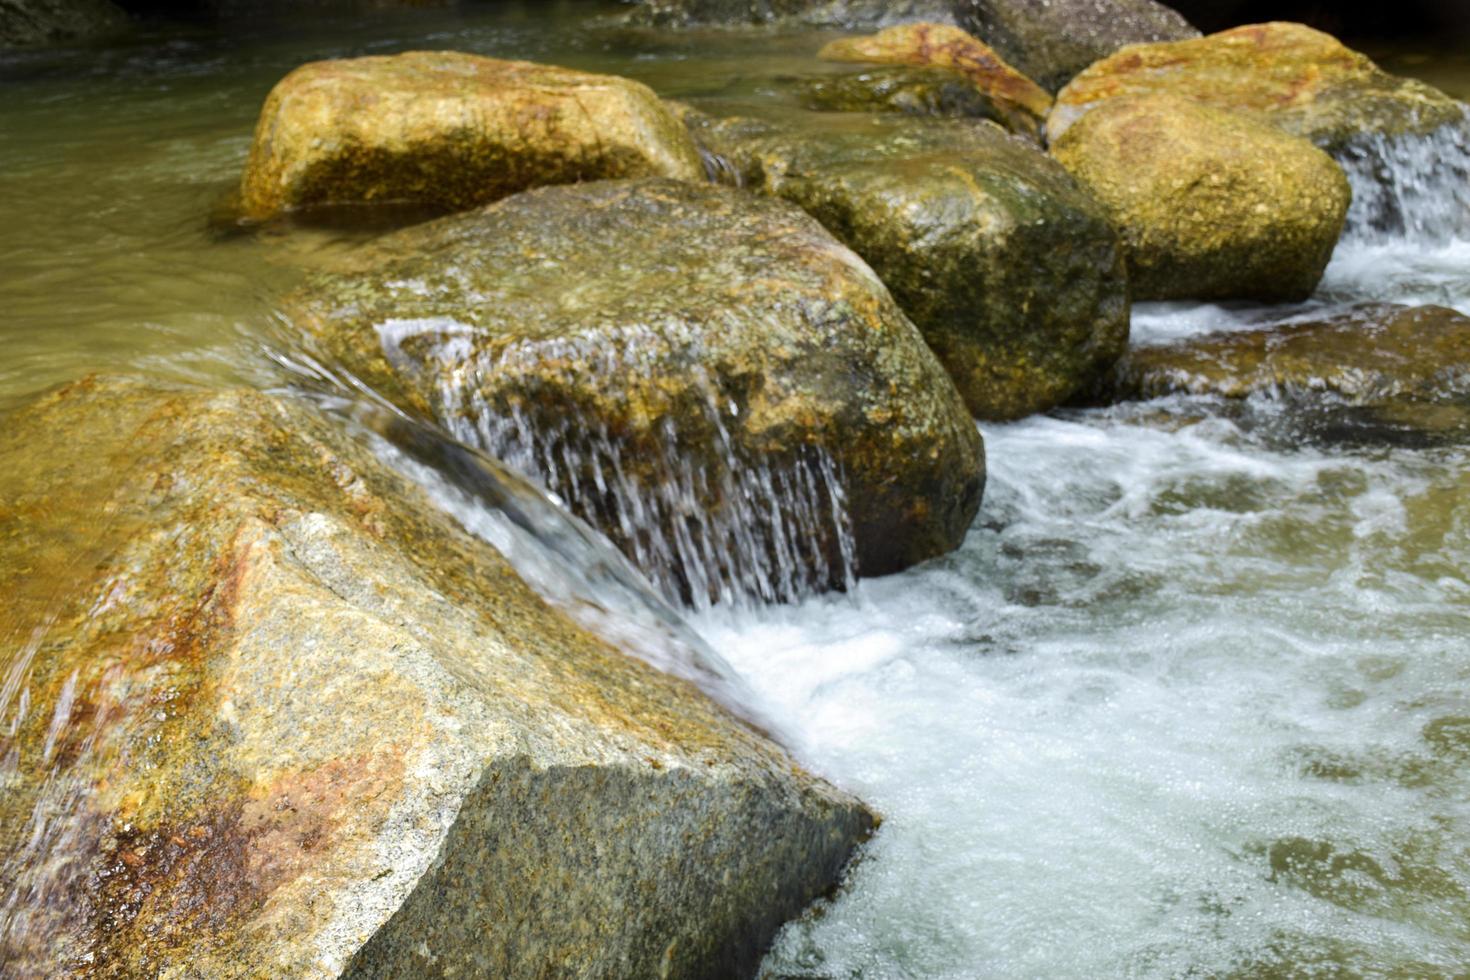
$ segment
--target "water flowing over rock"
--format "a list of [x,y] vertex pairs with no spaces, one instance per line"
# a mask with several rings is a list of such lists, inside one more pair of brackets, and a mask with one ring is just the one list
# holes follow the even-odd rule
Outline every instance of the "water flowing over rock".
[[1470,434],[1470,317],[1438,306],[1409,307],[1386,304],[1366,304],[1340,313],[1249,330],[1211,334],[1171,345],[1135,348],[1120,362],[1102,391],[1105,399],[1144,399],[1176,394],[1215,396],[1231,399],[1264,398],[1278,400],[1355,427],[1410,429],[1423,434]]
[[1127,45],[1194,38],[1200,35],[1179,13],[1153,0],[956,0],[958,23],[996,48],[1012,63],[1053,93],[1089,65]]
[[1455,240],[1470,241],[1470,110],[1462,110],[1461,117],[1427,133],[1384,134],[1368,132],[1348,140],[1334,154],[1352,185],[1353,199],[1347,219],[1346,236],[1359,244],[1405,238],[1423,244],[1440,244]]
[[702,172],[698,155],[683,129],[648,87],[627,79],[523,62],[506,61],[453,52],[409,52],[405,54],[313,62],[291,71],[272,91],[263,108],[240,186],[244,217],[260,221],[285,210],[374,203],[421,206],[446,211],[469,209],[534,186],[623,177],[660,176],[698,180]]
[[1320,280],[1343,229],[1351,195],[1348,181],[1333,159],[1310,143],[1239,113],[1224,111],[1174,96],[1152,95],[1113,99],[1093,110],[1054,142],[1052,152],[1106,207],[1125,241],[1132,294],[1135,299],[1248,299],[1296,301],[1308,298]]
[[1128,301],[1122,251],[1105,210],[1047,155],[989,123],[856,114],[768,113],[717,120],[696,113],[685,116],[694,133],[744,185],[797,202],[873,266],[953,377],[972,414],[986,419],[1012,419],[1055,406],[1083,387],[1123,351],[1128,338]]
[[1045,119],[1052,105],[1052,98],[1031,80],[1008,64],[988,46],[963,30],[948,24],[920,23],[891,27],[871,36],[839,39],[828,43],[818,52],[821,59],[833,61],[884,63],[950,68],[962,73],[991,98],[1032,114],[1039,120]]
[[119,32],[127,25],[127,17],[123,10],[106,0],[0,0],[0,48],[62,43],[93,38]]
[[544,189],[383,238],[357,271],[319,277],[297,296],[293,313],[326,353],[405,406],[439,421],[458,437],[532,473],[580,515],[609,535],[666,593],[697,603],[784,599],[848,583],[854,573],[880,575],[952,549],[961,541],[978,506],[983,480],[983,447],[954,386],[871,269],[792,205],[714,186],[652,180]]
[[250,391],[197,392],[95,378],[66,387],[9,416],[0,439],[0,586],[5,590],[0,671],[0,967],[7,976],[345,976],[750,975],[777,926],[829,886],[874,819],[858,802],[801,772],[781,750],[682,681],[652,669],[589,634],[533,594],[494,548],[472,536],[340,427],[300,402]]
[[850,29],[879,27],[916,21],[953,22],[953,0],[641,0],[631,15],[633,22],[663,27],[685,27],[699,25],[733,26],[771,24],[845,27]]
[[1354,236],[1423,235],[1436,239],[1470,235],[1470,129],[1462,104],[1422,82],[1391,75],[1329,35],[1296,23],[1271,23],[1235,28],[1195,40],[1130,47],[1089,67],[1061,91],[1046,126],[1054,142],[1089,111],[1119,97],[1155,93],[1172,94],[1215,107],[1249,113],[1292,134],[1306,138],[1333,155],[1352,179],[1354,199],[1347,226]]

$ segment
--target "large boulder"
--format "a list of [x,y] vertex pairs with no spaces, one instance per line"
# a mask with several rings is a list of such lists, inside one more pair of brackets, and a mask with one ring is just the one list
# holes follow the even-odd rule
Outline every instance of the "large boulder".
[[798,203],[876,269],[951,374],[973,415],[988,419],[1013,419],[1058,405],[1108,366],[1126,347],[1130,323],[1122,252],[1107,213],[1052,158],[990,123],[834,113],[790,113],[716,120],[694,114],[685,118],[695,133],[744,185]]
[[956,0],[958,23],[996,48],[1008,60],[1053,93],[1092,63],[1130,44],[1169,41],[1198,37],[1200,33],[1175,11],[1153,0]]
[[0,0],[0,48],[62,43],[101,37],[118,32],[127,24],[127,17],[123,10],[107,0]]
[[161,390],[141,383],[93,379],[62,389],[11,415],[0,433],[0,585],[4,589],[7,678],[0,699],[0,959],[7,977],[751,976],[774,930],[830,885],[874,818],[855,800],[802,772],[780,749],[682,681],[654,670],[581,629],[530,591],[499,553],[435,509],[419,489],[314,410],[264,393]]
[[700,180],[704,170],[684,129],[648,87],[629,79],[453,52],[409,52],[405,54],[312,62],[295,69],[273,88],[262,110],[239,190],[245,218],[262,221],[284,210],[378,203],[404,204],[446,211],[469,209],[534,186],[647,175]]
[[890,27],[874,35],[836,39],[819,50],[819,58],[832,61],[908,65],[948,68],[958,71],[970,79],[978,89],[995,101],[1032,114],[1040,121],[1045,119],[1052,105],[1052,98],[1031,80],[1009,65],[988,46],[963,30],[951,25],[928,23],[919,23]]
[[1470,404],[1470,317],[1439,306],[1408,307],[1385,304],[1368,304],[1338,314],[1248,330],[1209,334],[1173,344],[1135,348],[1118,363],[1107,386],[1113,399],[1153,398],[1173,394],[1212,395],[1227,398],[1244,398],[1253,396],[1307,398],[1358,406],[1415,403],[1425,405],[1447,402]]
[[1240,27],[1192,40],[1131,46],[1090,66],[1060,92],[1048,122],[1048,136],[1055,140],[1093,109],[1119,97],[1162,92],[1213,106],[1247,113],[1335,153],[1365,136],[1390,137],[1430,132],[1463,119],[1463,108],[1451,98],[1421,82],[1385,74],[1366,56],[1347,48],[1330,35],[1299,24],[1276,22]]
[[890,572],[957,547],[976,512],[983,483],[982,443],[951,381],[870,268],[794,206],[717,186],[648,179],[539,190],[382,239],[360,270],[318,277],[296,298],[294,315],[330,356],[413,410],[439,419],[457,435],[532,473],[621,546],[665,591],[699,603],[744,595],[776,600],[845,583],[853,569],[868,576]]
[[699,25],[728,26],[767,24],[841,27],[849,29],[872,28],[916,21],[953,22],[954,0],[638,0],[638,5],[631,14],[632,22],[661,27],[686,27]]
[[1342,232],[1351,197],[1347,178],[1332,158],[1308,142],[1246,116],[1166,95],[1113,99],[1089,113],[1053,143],[1053,153],[1107,209],[1125,242],[1134,299],[1254,299],[1268,301],[1303,300],[1313,292]]

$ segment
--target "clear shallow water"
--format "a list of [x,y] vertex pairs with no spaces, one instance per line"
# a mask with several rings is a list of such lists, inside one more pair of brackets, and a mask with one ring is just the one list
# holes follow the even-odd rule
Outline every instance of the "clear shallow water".
[[[868,798],[887,818],[840,897],[786,932],[767,963],[771,975],[836,977],[1455,976],[1470,967],[1470,583],[1470,463],[1464,450],[1287,445],[1217,418],[1210,404],[1175,402],[985,426],[991,474],[983,512],[961,552],[910,572],[798,606],[695,617],[693,624],[739,676],[730,682],[812,767]],[[555,5],[329,23],[302,37],[153,34],[121,48],[0,57],[0,192],[8,207],[0,231],[0,405],[89,370],[125,368],[213,383],[277,384],[283,379],[262,348],[290,341],[275,304],[306,269],[350,252],[368,234],[295,228],[253,238],[212,234],[205,219],[237,175],[259,103],[275,80],[303,59],[423,47],[451,47],[633,74],[669,95],[762,97],[761,73],[813,68],[804,58],[823,39],[695,35],[677,38],[580,26],[586,6]],[[1151,306],[1138,312],[1135,339],[1148,343],[1363,299],[1449,303],[1470,313],[1470,244],[1397,241],[1345,245],[1313,302],[1297,308]],[[440,498],[481,534],[512,540],[448,488]],[[1436,80],[1470,77],[1452,60],[1416,63]]]

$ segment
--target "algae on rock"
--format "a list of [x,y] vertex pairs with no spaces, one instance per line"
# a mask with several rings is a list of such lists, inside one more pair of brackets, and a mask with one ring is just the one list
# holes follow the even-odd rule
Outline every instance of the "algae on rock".
[[958,547],[978,507],[983,481],[982,443],[952,383],[872,269],[790,204],[707,184],[645,179],[542,189],[382,238],[360,272],[317,277],[293,301],[295,317],[329,355],[418,413],[435,417],[461,438],[531,472],[613,540],[667,592],[695,602],[791,598],[813,588],[841,587],[849,574],[882,575]]
[[919,23],[890,27],[874,35],[839,39],[826,44],[817,55],[824,60],[950,68],[963,74],[992,99],[1032,114],[1040,121],[1045,119],[1052,105],[1052,98],[1030,79],[1007,63],[988,46],[963,30],[948,24]]
[[1089,112],[1111,100],[1130,95],[1171,94],[1218,108],[1246,112],[1335,154],[1363,136],[1423,135],[1463,119],[1463,109],[1456,101],[1424,83],[1383,73],[1368,57],[1346,47],[1330,35],[1299,24],[1278,22],[1245,26],[1194,39],[1130,46],[1088,67],[1060,92],[1047,124],[1049,139],[1059,138]]
[[836,113],[777,113],[718,119],[687,111],[684,118],[698,140],[731,166],[743,185],[799,203],[878,272],[950,373],[974,416],[1008,420],[1056,406],[1084,387],[1124,351],[1129,333],[1128,293],[1121,246],[1105,212],[1054,159],[989,123]]
[[801,771],[782,751],[682,681],[656,671],[581,629],[530,590],[496,550],[468,533],[339,426],[301,403],[257,392],[160,389],[137,381],[84,379],[8,416],[0,440],[0,571],[6,641],[26,692],[18,709],[8,685],[0,702],[0,958],[8,976],[549,976],[750,975],[778,926],[833,884],[850,850],[874,825],[863,805]]
[[531,187],[609,178],[659,176],[696,180],[703,176],[698,154],[681,126],[649,88],[632,80],[525,62],[505,61],[454,52],[409,52],[405,54],[312,62],[295,69],[273,88],[261,112],[240,189],[244,217],[260,221],[286,210],[338,205],[407,204],[447,211],[469,209]]
[[1187,20],[1171,8],[1152,0],[956,0],[958,23],[997,49],[1005,58],[1052,93],[1092,63],[1132,44],[1179,40],[1200,36]]
[[1114,99],[1098,107],[1053,142],[1052,152],[1108,210],[1125,243],[1134,299],[1250,299],[1288,302],[1307,298],[1315,288],[1341,235],[1351,198],[1349,183],[1338,164],[1310,143],[1248,117],[1166,94]]

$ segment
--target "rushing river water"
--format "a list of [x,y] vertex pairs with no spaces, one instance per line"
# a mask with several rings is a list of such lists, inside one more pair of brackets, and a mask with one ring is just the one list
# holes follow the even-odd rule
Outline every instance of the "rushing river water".
[[[910,572],[791,606],[700,613],[692,624],[736,672],[723,691],[782,734],[804,762],[870,801],[887,819],[837,898],[783,933],[767,964],[774,977],[1464,976],[1470,957],[1470,448],[1291,439],[1263,405],[1248,419],[1207,402],[1179,400],[984,426],[991,472],[982,513],[961,551]],[[815,38],[676,37],[581,26],[588,7],[527,5],[331,23],[283,37],[162,30],[114,47],[0,57],[0,201],[1,406],[89,370],[120,369],[211,383],[281,384],[285,375],[266,351],[292,342],[276,304],[306,270],[351,252],[370,232],[295,228],[246,237],[211,229],[207,218],[237,176],[261,99],[279,77],[304,59],[443,46],[635,75],[670,96],[761,96],[748,79],[801,65]],[[1362,298],[1447,303],[1470,313],[1470,241],[1410,235],[1345,243],[1310,307]],[[1136,343],[1257,322],[1285,311],[1170,303],[1135,312]],[[1384,54],[1389,65],[1470,96],[1467,64],[1400,48]],[[488,523],[452,486],[440,493],[466,523],[513,551],[513,533]]]

